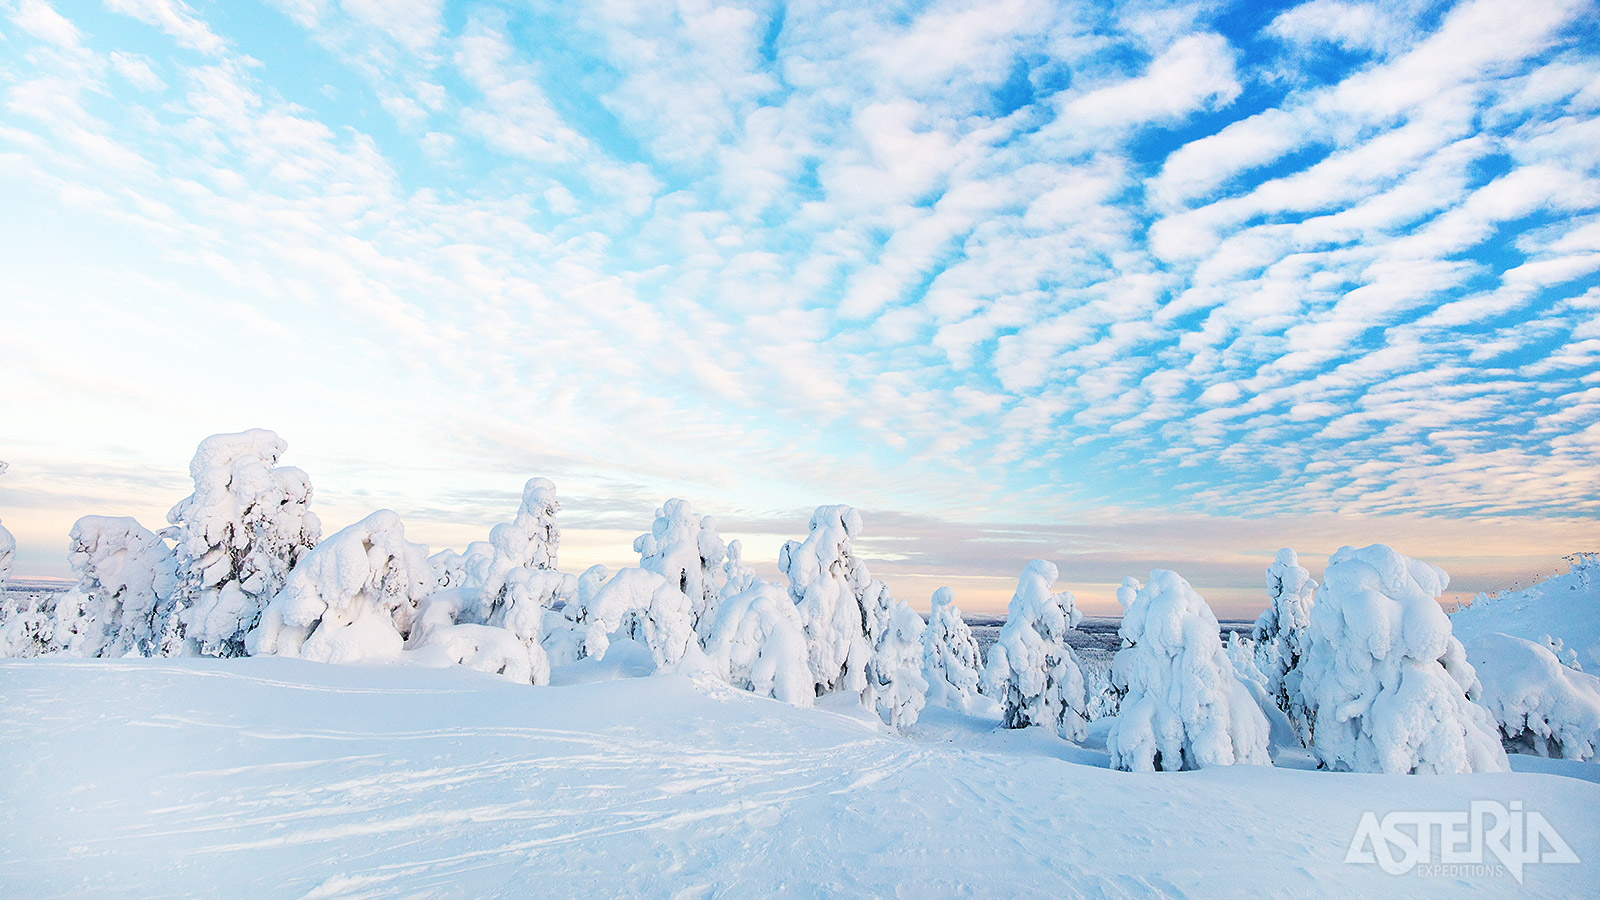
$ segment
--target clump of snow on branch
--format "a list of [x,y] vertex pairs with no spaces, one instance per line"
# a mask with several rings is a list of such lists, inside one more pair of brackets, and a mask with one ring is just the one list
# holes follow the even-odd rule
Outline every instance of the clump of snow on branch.
[[1481,682],[1480,702],[1497,721],[1504,745],[1513,751],[1577,760],[1593,760],[1600,745],[1600,679],[1567,666],[1545,645],[1501,633],[1480,634],[1466,648],[1468,659]]
[[926,701],[971,715],[991,713],[994,702],[980,694],[983,665],[980,647],[959,608],[954,605],[952,589],[942,586],[933,594],[931,611],[922,643],[922,671],[928,686]]
[[285,587],[269,603],[246,643],[252,654],[288,656],[333,663],[396,658],[400,654],[419,602],[433,590],[434,578],[425,545],[408,542],[400,518],[392,511],[380,510],[333,535],[310,552],[290,576]]
[[552,659],[563,664],[585,658],[602,659],[615,636],[636,639],[648,647],[658,668],[677,664],[696,642],[689,599],[659,574],[636,568],[624,568],[606,580],[607,570],[602,566],[593,566],[574,584],[574,596],[566,602],[560,619],[545,636],[545,648]]
[[670,498],[656,513],[651,532],[637,537],[632,548],[641,555],[640,568],[659,574],[688,598],[696,634],[703,642],[711,631],[720,589],[718,579],[726,552],[714,518],[695,516],[688,501]]
[[756,579],[753,572],[742,562],[740,541],[732,541],[727,548],[725,568],[728,578],[704,647],[716,674],[736,687],[802,707],[811,707],[815,694],[803,624],[797,610],[784,591],[776,585]]
[[170,600],[164,603],[158,593],[172,589],[172,554],[158,536],[129,517],[84,516],[75,523],[70,531],[68,563],[77,580],[73,588],[57,600],[55,642],[69,655],[89,657],[153,656],[161,654],[161,633],[165,615],[170,613]]
[[866,690],[866,668],[874,650],[875,636],[868,632],[872,625],[867,593],[876,589],[864,564],[854,556],[851,539],[862,532],[862,519],[853,508],[843,505],[820,506],[811,517],[808,536],[802,541],[787,541],[780,550],[779,569],[788,579],[788,594],[800,612],[807,638],[810,660],[818,694],[846,690],[860,692]]
[[1301,691],[1302,675],[1300,669],[1317,583],[1299,563],[1295,550],[1285,548],[1278,551],[1275,560],[1266,573],[1269,606],[1256,621],[1251,635],[1257,647],[1257,663],[1266,679],[1265,689],[1288,718],[1302,743],[1310,738],[1309,710]]
[[195,491],[168,512],[170,527],[163,534],[175,542],[177,595],[184,608],[183,619],[187,637],[199,654],[233,656],[244,653],[244,637],[254,626],[266,601],[282,589],[292,569],[320,538],[320,522],[309,506],[313,494],[308,476],[297,468],[276,466],[287,444],[271,431],[255,429],[239,433],[214,435],[201,442],[189,468]]
[[1233,764],[1269,764],[1269,725],[1247,688],[1237,678],[1221,642],[1217,620],[1207,604],[1182,577],[1168,570],[1156,570],[1130,601],[1120,629],[1122,644],[1113,661],[1112,680],[1126,692],[1117,718],[1106,737],[1113,767],[1128,771],[1172,771]]
[[1066,642],[1067,631],[1081,622],[1072,593],[1050,591],[1060,574],[1056,566],[1047,560],[1033,560],[1025,567],[1008,608],[1006,621],[990,653],[984,676],[987,692],[1002,704],[1002,724],[1008,728],[1022,728],[1034,725],[1052,725],[1063,738],[1082,741],[1087,731],[1087,700],[1084,680],[1076,656]]
[[1303,663],[1302,692],[1312,711],[1312,749],[1323,767],[1338,771],[1404,773],[1456,773],[1506,770],[1509,766],[1491,715],[1472,700],[1480,684],[1459,643],[1452,635],[1450,621],[1436,601],[1448,584],[1448,575],[1436,566],[1405,557],[1385,545],[1360,548],[1345,547],[1333,554],[1312,608]]

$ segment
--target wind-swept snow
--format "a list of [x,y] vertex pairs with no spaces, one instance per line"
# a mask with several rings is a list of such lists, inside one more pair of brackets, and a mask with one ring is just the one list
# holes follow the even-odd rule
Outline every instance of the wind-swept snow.
[[[537,688],[455,668],[323,666],[291,658],[222,660],[6,660],[0,668],[0,894],[32,900],[224,896],[234,900],[272,898],[733,897],[1097,898],[1462,897],[1573,898],[1592,894],[1594,859],[1600,859],[1600,786],[1554,775],[1363,776],[1259,767],[1220,767],[1172,776],[1108,770],[1105,756],[1033,730],[994,731],[993,724],[931,707],[909,735],[893,733],[856,705],[805,710],[676,675]],[[1508,877],[1397,877],[1344,859],[1362,814],[1395,810],[1464,811],[1483,798],[1513,798],[1547,818],[1585,865],[1529,865],[1523,886]]]

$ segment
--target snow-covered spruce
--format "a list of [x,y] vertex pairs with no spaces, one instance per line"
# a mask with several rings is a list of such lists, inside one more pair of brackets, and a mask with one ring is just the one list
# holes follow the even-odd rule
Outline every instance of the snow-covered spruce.
[[189,468],[195,491],[171,509],[167,519],[173,526],[162,533],[176,544],[176,592],[186,636],[195,651],[204,655],[235,656],[245,652],[244,637],[254,626],[266,601],[282,590],[290,571],[320,538],[320,523],[309,507],[313,492],[307,475],[297,468],[276,466],[287,445],[271,431],[256,429],[240,433],[214,435],[201,442]]
[[1022,728],[1034,725],[1052,725],[1063,738],[1081,741],[1087,732],[1087,700],[1084,680],[1076,656],[1066,642],[1067,631],[1080,623],[1082,616],[1070,591],[1051,592],[1060,572],[1050,561],[1034,560],[1026,565],[1008,608],[1006,621],[990,651],[984,677],[986,692],[1001,703],[1003,727]]
[[1491,714],[1471,700],[1480,685],[1437,600],[1449,582],[1447,574],[1436,566],[1408,558],[1381,544],[1359,549],[1344,546],[1332,556],[1312,609],[1302,664],[1302,693],[1312,711],[1312,749],[1322,767],[1338,771],[1404,773],[1457,773],[1507,770],[1509,765]]
[[[815,693],[803,626],[797,609],[780,586],[763,581],[730,578],[729,587],[716,605],[715,617],[704,648],[717,675],[736,687],[802,707],[811,707]],[[741,572],[737,540],[729,545],[730,576]]]
[[608,579],[605,566],[593,566],[575,582],[573,596],[565,605],[559,621],[554,622],[544,638],[544,646],[552,662],[569,663],[584,658],[603,659],[614,635],[638,640],[648,647],[658,668],[677,664],[696,643],[689,599],[659,574],[636,568],[623,568]]
[[[16,545],[14,536],[0,523],[0,587],[3,587],[11,572]],[[8,463],[0,460],[0,475],[4,474],[8,467]]]
[[1567,667],[1547,646],[1501,633],[1480,635],[1466,646],[1467,657],[1481,682],[1480,702],[1497,721],[1504,745],[1512,751],[1577,760],[1593,760],[1600,745],[1600,678]]
[[171,609],[171,600],[159,597],[173,588],[172,553],[157,535],[128,517],[84,516],[75,523],[70,532],[68,563],[77,580],[75,586],[56,601],[55,643],[68,655],[90,657],[161,656],[161,627]]
[[425,545],[407,542],[401,521],[393,511],[380,510],[329,537],[308,554],[292,572],[285,587],[268,603],[257,626],[245,639],[251,654],[297,657],[332,663],[398,658],[419,602],[433,589],[434,578]]
[[696,517],[688,501],[670,498],[658,509],[650,532],[635,539],[633,549],[641,555],[640,568],[659,574],[688,598],[696,634],[703,643],[711,631],[715,616],[715,607],[720,591],[719,578],[726,551],[713,517]]
[[788,579],[788,594],[799,610],[806,632],[810,662],[818,695],[843,690],[862,692],[866,687],[866,667],[875,647],[876,635],[869,632],[873,624],[867,593],[877,591],[864,564],[853,555],[851,539],[861,533],[863,523],[857,511],[846,505],[830,505],[817,508],[810,519],[808,536],[801,542],[787,541],[780,550],[779,569]]
[[949,587],[941,587],[932,595],[932,607],[922,643],[922,672],[928,685],[927,702],[969,714],[987,713],[994,703],[980,694],[980,686],[983,664],[980,648],[960,610],[953,602],[953,593]]
[[891,597],[886,584],[873,581],[878,587],[873,608],[875,641],[873,653],[868,662],[865,689],[862,696],[863,705],[876,711],[885,724],[902,730],[913,726],[926,703],[928,684],[922,673],[922,637],[926,626],[922,618],[903,601]]
[[1106,735],[1112,766],[1127,771],[1172,771],[1233,764],[1269,765],[1269,725],[1246,686],[1237,679],[1220,639],[1217,620],[1205,601],[1177,573],[1156,569],[1128,606],[1120,631],[1122,645],[1112,663],[1112,679],[1126,692],[1117,718]]
[[[554,483],[545,478],[535,477],[526,482],[518,510],[512,522],[498,524],[491,529],[489,541],[493,554],[478,586],[476,604],[462,613],[469,621],[497,625],[503,620],[509,607],[519,599],[544,607],[552,605],[559,595],[542,593],[543,589],[565,584],[559,580],[525,575],[532,571],[552,572],[557,569],[560,533],[556,520],[560,507]],[[525,608],[520,615],[525,618],[534,614]]]
[[1270,605],[1255,622],[1251,637],[1256,642],[1257,666],[1266,677],[1265,689],[1288,718],[1302,744],[1309,742],[1310,714],[1301,691],[1300,664],[1304,654],[1305,637],[1317,584],[1306,569],[1300,566],[1294,549],[1279,549],[1275,561],[1265,573]]

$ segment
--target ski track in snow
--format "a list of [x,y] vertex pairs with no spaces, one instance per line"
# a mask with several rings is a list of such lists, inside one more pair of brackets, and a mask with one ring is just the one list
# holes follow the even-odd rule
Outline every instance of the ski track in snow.
[[935,710],[910,738],[885,733],[841,703],[803,710],[671,676],[544,688],[521,687],[466,671],[322,666],[292,660],[0,662],[0,881],[2,897],[400,898],[405,897],[1071,897],[1384,896],[1581,896],[1590,866],[1531,868],[1525,889],[1511,881],[1400,877],[1341,862],[1361,811],[1397,808],[1464,809],[1471,798],[1515,797],[1545,814],[1585,861],[1600,858],[1600,786],[1550,774],[1408,778],[1258,769],[1132,775],[1067,760],[1096,757],[1039,733],[995,733],[984,723]]

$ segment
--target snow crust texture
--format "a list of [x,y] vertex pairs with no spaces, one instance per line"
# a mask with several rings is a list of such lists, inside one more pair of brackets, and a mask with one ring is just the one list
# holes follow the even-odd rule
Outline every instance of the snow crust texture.
[[1106,737],[1113,767],[1130,771],[1180,770],[1237,764],[1269,765],[1270,725],[1246,686],[1238,680],[1221,642],[1217,620],[1209,607],[1184,579],[1169,570],[1155,570],[1131,601],[1121,627],[1122,646],[1113,661],[1112,680],[1125,693],[1120,713]]
[[1509,765],[1489,712],[1471,700],[1479,691],[1478,679],[1437,600],[1449,582],[1447,574],[1436,566],[1405,557],[1385,545],[1360,548],[1343,547],[1333,555],[1311,611],[1301,690],[1312,709],[1312,749],[1323,766],[1338,771],[1403,773],[1443,773],[1505,771]]

